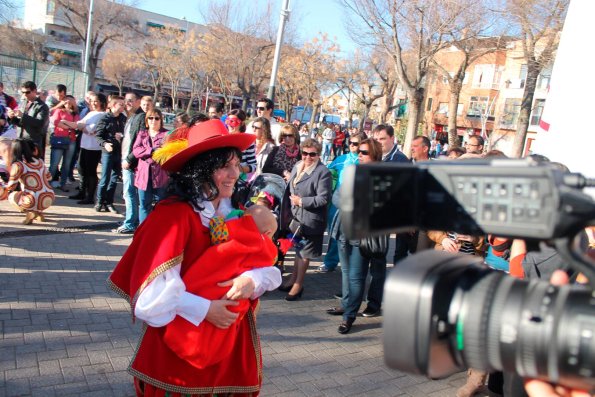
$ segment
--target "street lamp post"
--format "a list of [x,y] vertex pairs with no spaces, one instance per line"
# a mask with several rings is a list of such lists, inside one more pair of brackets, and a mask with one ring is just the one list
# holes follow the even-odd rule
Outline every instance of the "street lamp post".
[[85,50],[85,56],[84,60],[83,71],[85,74],[85,91],[90,90],[89,83],[89,70],[88,72],[89,67],[90,55],[91,43],[92,31],[92,27],[94,4],[94,0],[90,0],[89,11],[88,23],[86,39]]
[[272,70],[271,74],[269,90],[268,91],[268,96],[274,103],[275,89],[275,83],[278,70],[279,60],[283,37],[284,29],[285,24],[289,17],[289,11],[290,13],[289,4],[290,0],[283,0],[283,5],[281,9],[280,16],[280,21],[278,31],[275,51]]

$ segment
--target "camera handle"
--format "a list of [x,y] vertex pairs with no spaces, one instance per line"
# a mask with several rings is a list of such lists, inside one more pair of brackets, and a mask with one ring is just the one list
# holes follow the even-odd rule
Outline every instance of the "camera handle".
[[579,243],[577,238],[562,237],[564,238],[560,238],[554,239],[555,248],[560,255],[566,260],[567,260],[571,267],[583,273],[588,279],[591,289],[595,291],[595,265],[586,253],[581,253],[578,247]]

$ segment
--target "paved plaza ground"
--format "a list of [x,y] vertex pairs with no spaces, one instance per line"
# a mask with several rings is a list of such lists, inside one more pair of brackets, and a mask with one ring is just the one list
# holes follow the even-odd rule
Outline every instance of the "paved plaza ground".
[[[130,242],[130,237],[109,232],[122,217],[112,214],[95,212],[91,206],[79,206],[58,191],[57,203],[48,211],[47,222],[25,226],[20,223],[23,217],[3,201],[0,207],[0,396],[134,396],[131,378],[126,371],[140,332],[140,324],[132,325],[128,304],[108,289],[105,281]],[[306,277],[304,297],[296,302],[285,302],[283,293],[276,291],[264,295],[258,319],[264,362],[262,396],[454,396],[456,389],[465,382],[464,372],[443,380],[435,381],[390,370],[383,364],[381,338],[382,317],[358,319],[350,333],[344,336],[337,333],[340,318],[327,315],[324,310],[339,303],[332,295],[340,289],[340,272],[321,274],[313,272],[318,263],[313,263]],[[123,211],[123,204],[116,204]]]

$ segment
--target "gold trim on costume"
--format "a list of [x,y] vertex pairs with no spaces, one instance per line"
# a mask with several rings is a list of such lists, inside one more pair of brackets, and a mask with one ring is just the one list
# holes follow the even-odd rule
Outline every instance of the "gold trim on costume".
[[166,391],[178,393],[191,394],[200,394],[227,393],[251,393],[259,391],[263,376],[263,372],[260,349],[260,343],[259,338],[256,332],[256,327],[254,314],[252,309],[250,308],[247,313],[256,361],[258,368],[258,384],[251,386],[228,386],[210,387],[190,388],[166,383],[150,377],[140,372],[132,367],[137,355],[148,326],[146,323],[143,323],[143,327],[139,341],[136,347],[130,364],[127,371],[133,376],[148,384]]
[[169,260],[158,266],[144,281],[136,292],[131,302],[131,306],[133,313],[137,301],[140,295],[149,284],[157,277],[161,274],[170,269],[182,263],[183,257],[183,251],[180,255]]

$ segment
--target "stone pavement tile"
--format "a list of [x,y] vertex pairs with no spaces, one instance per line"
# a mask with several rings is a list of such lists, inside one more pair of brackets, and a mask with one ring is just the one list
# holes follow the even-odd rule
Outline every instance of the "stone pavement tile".
[[276,397],[303,397],[308,396],[307,394],[302,391],[298,389],[294,390],[286,391],[273,395]]
[[321,390],[318,389],[316,385],[311,382],[303,382],[301,383],[297,383],[298,388],[307,396],[315,397],[320,396],[324,396]]
[[80,382],[84,380],[84,375],[81,366],[76,366],[72,367],[61,367],[62,374],[64,379],[65,383],[75,383]]
[[85,354],[80,356],[70,357],[63,359],[59,360],[60,364],[62,368],[76,367],[80,368],[81,366],[90,365],[89,357]]
[[56,392],[53,386],[45,386],[37,384],[34,386],[36,387],[31,390],[31,397],[50,397],[57,396]]
[[68,357],[67,352],[66,350],[48,350],[44,351],[41,351],[37,352],[37,358],[39,362],[52,360],[56,360]]
[[33,353],[19,353],[17,348],[16,360],[17,368],[17,369],[26,368],[37,367],[38,362],[37,361],[37,357],[36,353],[32,352]]
[[279,388],[275,385],[273,383],[269,383],[265,377],[261,391],[260,395],[264,396],[276,396],[281,392]]
[[65,384],[57,385],[54,388],[57,395],[62,396],[80,396],[87,395],[89,388],[86,382],[78,380],[79,381],[71,381],[65,380]]
[[4,371],[4,375],[7,382],[10,380],[14,380],[26,378],[35,377],[39,376],[39,368],[36,366],[34,367],[19,368],[12,370],[8,370]]
[[29,395],[31,391],[30,385],[28,379],[13,379],[9,380],[7,379],[4,383],[6,390],[6,396],[8,397],[25,396]]
[[90,365],[105,363],[109,363],[110,361],[107,352],[103,351],[93,350],[86,350],[86,353],[89,359]]
[[281,376],[269,378],[270,382],[276,386],[282,391],[288,391],[297,389],[297,387],[295,383],[291,380],[292,376],[290,375],[288,376]]

